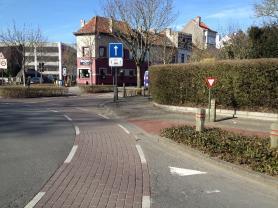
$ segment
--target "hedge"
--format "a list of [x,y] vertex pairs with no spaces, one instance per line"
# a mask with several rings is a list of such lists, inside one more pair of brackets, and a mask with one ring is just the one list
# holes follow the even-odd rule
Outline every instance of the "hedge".
[[182,143],[191,147],[199,150],[211,156],[233,163],[245,166],[262,173],[266,173],[270,175],[277,176],[278,174],[278,149],[270,149],[269,138],[249,137],[237,134],[216,128],[207,129],[203,132],[196,132],[194,128],[189,126],[183,126],[179,127],[168,128],[161,131],[161,135],[177,142]]
[[150,73],[151,93],[155,102],[162,104],[184,106],[207,106],[208,100],[208,90],[205,81],[205,77],[216,77],[217,81],[215,85],[212,89],[212,95],[217,101],[218,107],[222,108],[246,110],[278,112],[278,59],[249,59],[251,60],[218,61],[210,63],[195,63],[187,64],[165,65],[155,65],[150,67]]
[[44,97],[50,97],[63,96],[67,95],[68,90],[66,88],[62,87],[53,86],[45,85],[47,86],[39,85],[33,86],[31,85],[30,87],[18,86],[6,86],[0,87],[0,96],[6,98],[25,98]]
[[113,85],[79,85],[79,87],[83,93],[102,93],[113,92]]

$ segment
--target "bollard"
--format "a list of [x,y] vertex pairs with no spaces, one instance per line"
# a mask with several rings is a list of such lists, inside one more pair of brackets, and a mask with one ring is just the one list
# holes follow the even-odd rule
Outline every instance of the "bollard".
[[271,125],[270,140],[270,148],[278,148],[278,123],[274,123]]
[[197,109],[196,114],[196,131],[201,132],[204,130],[205,116],[206,112],[205,109]]
[[215,99],[211,99],[211,103],[210,114],[210,122],[215,122],[216,120],[216,100]]
[[145,98],[145,87],[142,87],[141,90],[141,96],[142,94]]

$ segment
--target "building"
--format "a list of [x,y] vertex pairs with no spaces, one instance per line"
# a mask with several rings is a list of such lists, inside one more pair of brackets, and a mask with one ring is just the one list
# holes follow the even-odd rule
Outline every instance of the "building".
[[[120,86],[123,82],[127,85],[136,85],[136,66],[134,61],[128,49],[124,48],[123,67],[113,68],[109,67],[108,58],[108,47],[109,43],[115,43],[120,42],[113,35],[114,24],[120,23],[115,21],[114,23],[112,19],[98,16],[96,16],[86,23],[81,19],[81,28],[73,34],[76,36],[77,50],[77,84],[113,84],[113,75],[117,70],[118,82]],[[141,69],[141,78],[143,78],[144,71],[146,70],[148,66],[147,61]]]
[[[23,55],[25,57],[25,67],[27,75],[30,71],[30,76],[34,76],[35,72],[42,73],[42,75],[50,80],[60,80],[64,79],[63,72],[63,68],[67,68],[67,75],[71,75],[75,76],[73,72],[76,72],[76,50],[73,46],[69,45],[59,42],[55,43],[41,43],[40,46],[34,47],[25,47],[25,54],[22,53],[20,47],[14,46],[9,47],[3,45],[5,44],[0,44],[0,52],[3,52],[8,60],[8,66],[9,70],[19,72],[22,66]],[[74,59],[73,64],[69,64],[71,59]],[[44,68],[40,67],[43,63],[43,67]],[[20,77],[20,74],[17,75]]]
[[[77,83],[82,84],[113,84],[113,76],[115,69],[109,68],[108,57],[108,47],[109,43],[118,42],[120,41],[112,34],[118,31],[116,30],[124,30],[125,26],[122,22],[113,20],[110,18],[96,16],[86,23],[81,19],[81,28],[75,33],[77,45]],[[141,69],[141,77],[143,80],[143,74],[150,64],[181,63],[185,63],[190,54],[192,42],[192,35],[181,32],[172,32],[171,30],[167,30],[161,33],[157,33],[153,31],[148,32],[149,36],[152,40],[152,44],[146,56],[145,62]],[[118,80],[120,86],[123,82],[127,85],[135,85],[137,81],[136,76],[137,74],[135,61],[133,60],[132,55],[128,49],[124,47],[124,56],[123,67],[117,68]]]
[[169,40],[173,43],[175,48],[177,49],[175,54],[174,55],[172,63],[184,63],[188,62],[192,52],[192,35],[188,33],[173,31],[170,29],[166,29],[164,32],[164,33]]
[[192,39],[193,45],[200,49],[206,49],[210,47],[216,47],[216,38],[217,32],[209,28],[205,23],[201,21],[201,17],[199,16],[198,16],[194,19],[193,19],[190,21],[183,27],[182,32],[192,34]]
[[[70,64],[68,59],[76,59],[76,49],[72,46],[64,43],[58,42],[52,43],[44,43],[39,47],[31,48],[26,50],[26,60],[28,60],[26,69],[33,69],[40,72],[42,69],[42,74],[47,77],[51,80],[60,80],[64,79],[63,69],[66,68],[67,75],[72,75],[74,76],[73,72],[76,72],[76,65]],[[39,68],[40,63],[43,63],[43,69]]]

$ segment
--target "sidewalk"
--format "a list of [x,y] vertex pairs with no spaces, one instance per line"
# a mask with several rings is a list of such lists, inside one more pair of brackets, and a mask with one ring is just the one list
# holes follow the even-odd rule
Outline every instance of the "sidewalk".
[[[123,119],[134,124],[143,129],[147,132],[152,134],[159,135],[161,129],[174,126],[184,125],[188,125],[195,126],[195,113],[190,113],[172,112],[156,107],[147,97],[138,96],[134,97],[121,98],[117,103],[110,102],[106,104],[107,112],[111,114],[110,116]],[[217,116],[217,122],[207,122],[204,124],[208,127],[217,127],[221,128],[246,135],[264,136],[268,136],[270,131],[270,126],[274,121],[262,121],[253,119],[233,118],[229,118],[221,116]],[[112,109],[113,113],[109,111]]]

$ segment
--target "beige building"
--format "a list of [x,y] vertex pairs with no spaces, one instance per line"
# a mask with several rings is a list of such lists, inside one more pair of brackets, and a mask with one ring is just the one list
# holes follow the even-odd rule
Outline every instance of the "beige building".
[[216,38],[217,32],[209,28],[205,23],[201,21],[201,17],[199,16],[197,16],[197,17],[186,24],[182,30],[182,32],[192,34],[192,39],[193,45],[200,49],[205,49],[209,47],[216,47]]

